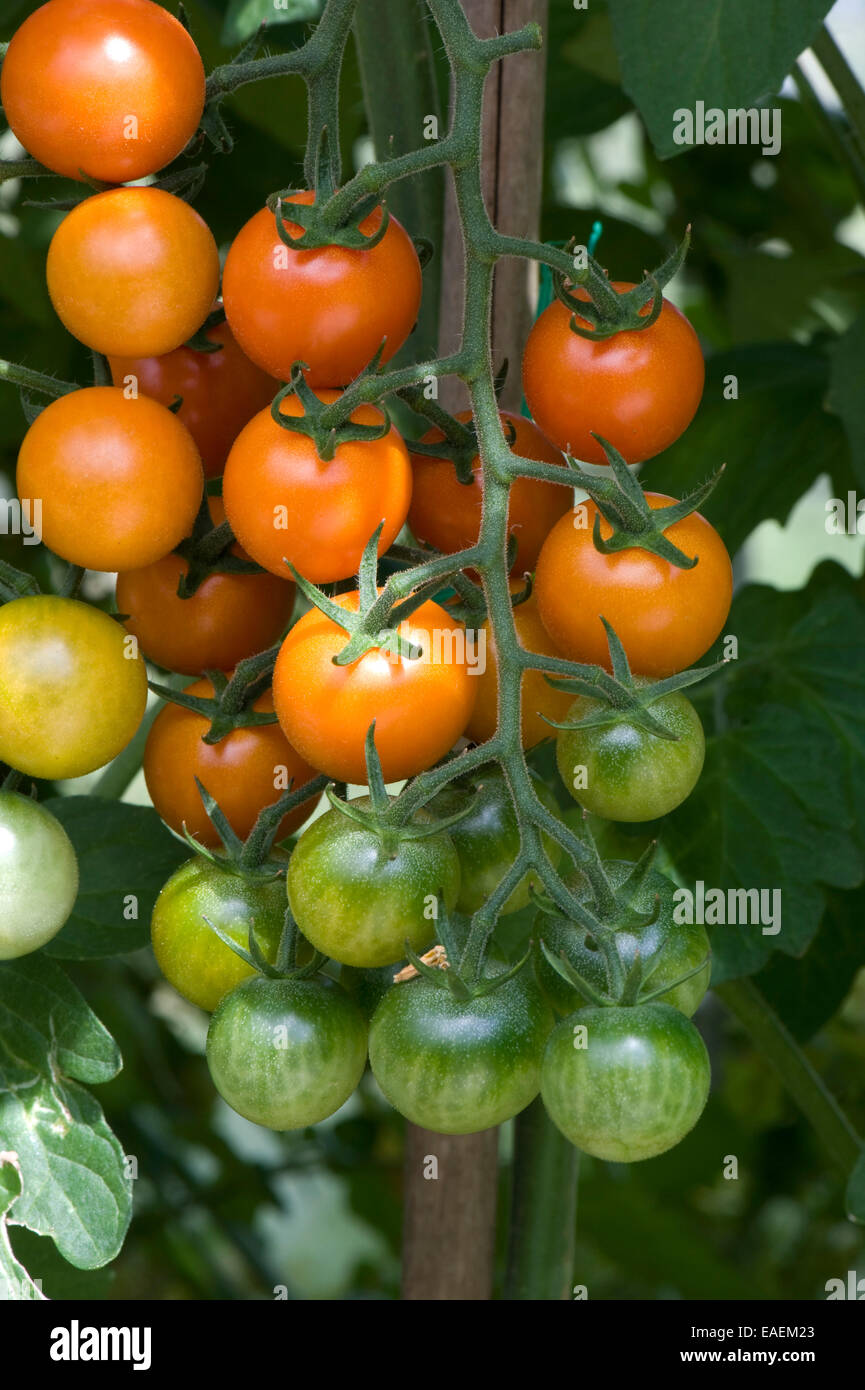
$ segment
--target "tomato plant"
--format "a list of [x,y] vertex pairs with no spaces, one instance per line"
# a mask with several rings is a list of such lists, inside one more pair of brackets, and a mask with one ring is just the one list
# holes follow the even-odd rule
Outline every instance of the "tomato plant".
[[200,458],[188,430],[169,410],[145,397],[127,399],[119,388],[90,387],[59,397],[40,413],[27,431],[18,456],[17,487],[21,499],[41,499],[41,534],[45,544],[64,559],[87,568],[111,571],[136,569],[162,559],[189,532],[201,501],[203,482]]
[[117,623],[100,611],[73,599],[45,595],[19,598],[0,607],[0,760],[33,777],[74,778],[103,766],[127,746],[140,724],[146,703],[146,674],[143,660]]
[[[679,568],[669,560],[636,545],[608,555],[596,549],[592,536],[597,507],[589,500],[563,516],[549,534],[538,557],[535,590],[540,616],[552,640],[564,654],[581,663],[608,664],[607,640],[600,618],[606,618],[620,639],[633,671],[646,676],[665,676],[691,666],[707,651],[721,632],[730,609],[733,581],[729,556],[717,531],[697,512],[673,524],[666,534],[669,541],[698,562],[691,569]],[[645,493],[649,509],[659,509],[673,500],[661,494]],[[601,538],[608,539],[613,529],[600,520]],[[573,603],[573,592],[581,593],[580,604]]]
[[[161,818],[179,834],[185,829],[202,844],[217,847],[220,841],[205,811],[196,783],[196,777],[218,802],[236,835],[243,838],[249,834],[262,808],[273,804],[289,782],[297,788],[313,777],[314,771],[287,740],[276,723],[237,727],[215,744],[204,743],[210,724],[200,713],[171,703],[159,712],[148,735],[143,764],[148,793]],[[306,804],[285,817],[279,830],[282,839],[303,823],[313,806]],[[185,688],[188,695],[208,697],[214,693],[210,680],[202,679]],[[252,708],[261,714],[273,711],[273,698],[268,690],[256,699]]]
[[[546,721],[562,722],[571,704],[573,698],[566,692],[552,686],[541,671],[527,670],[521,678],[521,734],[523,746],[528,749],[553,736],[556,730]],[[498,717],[498,668],[494,632],[490,620],[486,619],[481,626],[484,657],[484,666],[477,678],[477,693],[474,709],[466,731],[467,737],[481,743],[494,735]],[[534,594],[514,608],[514,625],[518,643],[527,651],[561,658],[561,654],[547,632],[540,618]],[[512,590],[519,586],[512,582]]]
[[283,881],[250,879],[197,856],[180,867],[164,885],[155,903],[151,924],[151,940],[156,961],[167,980],[190,1002],[211,1013],[229,991],[256,972],[213,931],[214,925],[245,949],[251,929],[264,959],[274,963],[285,923],[285,897]]
[[[264,207],[246,223],[232,242],[223,272],[223,294],[227,316],[236,338],[248,356],[270,374],[287,382],[296,361],[308,364],[307,380],[312,387],[340,387],[355,378],[383,346],[381,361],[387,362],[405,341],[414,326],[421,300],[421,272],[417,254],[405,228],[391,215],[382,238],[367,249],[332,245],[309,251],[286,246],[279,237],[274,212]],[[372,239],[380,230],[383,213],[379,206],[358,224],[361,235]],[[306,190],[289,194],[284,204],[310,204],[314,194]],[[292,221],[286,205],[287,233],[300,237],[303,229]]]
[[631,1163],[653,1157],[674,1146],[694,1127],[706,1104],[711,1070],[706,1049],[697,1029],[677,1008],[656,1002],[632,1008],[584,1008],[560,1021],[552,1032],[543,1060],[542,1091],[545,1107],[564,1134],[585,1153],[610,1161]]
[[0,960],[14,959],[39,949],[54,937],[69,917],[77,897],[79,878],[76,854],[65,830],[45,808],[29,798],[14,792],[0,791]]
[[223,1099],[242,1116],[273,1130],[296,1130],[320,1122],[339,1108],[354,1091],[365,1068],[367,1053],[367,1028],[359,1008],[340,987],[327,980],[266,979],[259,976],[242,983],[225,996],[212,1018],[207,1036],[207,1060],[213,1082]]
[[[608,461],[594,434],[609,440],[631,464],[651,458],[673,443],[689,425],[701,400],[705,373],[703,357],[694,328],[675,306],[665,299],[658,319],[644,330],[620,332],[600,341],[590,341],[571,330],[572,312],[563,304],[555,301],[540,315],[527,338],[522,365],[524,391],[533,416],[548,438],[562,449],[584,461],[600,465]],[[612,282],[617,293],[635,289],[631,283]],[[592,329],[588,320],[576,319],[584,330]],[[577,290],[577,298],[589,299],[586,290]]]
[[176,350],[203,325],[219,287],[219,257],[213,236],[201,217],[181,199],[156,187],[125,187],[102,192],[77,204],[60,223],[50,243],[46,266],[48,288],[55,311],[69,332],[98,353],[120,357],[159,356]]
[[143,178],[173,161],[196,132],[204,105],[205,78],[202,60],[192,39],[178,19],[150,0],[49,0],[28,17],[16,32],[3,61],[0,98],[10,128],[33,157],[68,178],[120,183]]
[[[380,555],[390,547],[406,520],[412,484],[408,455],[400,435],[393,426],[382,439],[349,441],[338,446],[332,459],[322,460],[312,439],[283,429],[273,418],[269,408],[258,413],[243,430],[231,450],[225,472],[223,494],[228,518],[236,535],[253,558],[276,575],[288,576],[288,561],[306,577],[318,583],[348,578],[357,572],[364,548],[380,522],[385,521],[378,544]],[[350,417],[353,422],[374,427],[383,419],[379,411],[371,407],[359,407]],[[300,417],[304,411],[298,396],[289,396],[279,405],[281,414]],[[338,391],[319,390],[318,397],[325,404],[339,399]]]
[[212,350],[183,345],[161,356],[139,357],[110,357],[113,385],[129,390],[136,390],[168,407],[180,400],[177,417],[187,427],[200,453],[206,478],[217,477],[223,472],[232,444],[253,415],[267,406],[278,389],[278,383],[249,360],[239,348],[225,320],[205,329],[204,337]]

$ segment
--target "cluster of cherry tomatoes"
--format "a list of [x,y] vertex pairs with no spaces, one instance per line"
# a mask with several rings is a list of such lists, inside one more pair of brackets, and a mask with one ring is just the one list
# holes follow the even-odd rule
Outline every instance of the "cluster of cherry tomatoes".
[[[146,663],[195,678],[188,695],[215,695],[210,677],[280,642],[271,685],[253,705],[273,722],[240,725],[212,744],[202,712],[166,704],[148,735],[143,765],[151,800],[167,825],[216,850],[221,844],[195,784],[200,780],[242,840],[288,779],[299,788],[320,772],[337,783],[367,783],[366,737],[371,724],[385,782],[409,778],[441,761],[463,738],[483,743],[496,729],[498,665],[490,624],[485,671],[473,671],[458,640],[462,626],[442,602],[424,601],[398,628],[426,654],[418,661],[373,648],[348,665],[334,664],[348,637],[335,618],[312,606],[289,627],[296,599],[288,564],[311,583],[343,586],[332,601],[349,616],[360,604],[350,582],[377,527],[383,556],[406,525],[419,543],[453,554],[478,540],[484,492],[479,458],[465,484],[448,456],[413,452],[395,428],[341,443],[323,459],[313,438],[278,422],[305,413],[298,393],[272,401],[299,361],[321,404],[330,405],[379,352],[386,362],[409,338],[421,302],[421,267],[409,233],[377,207],[359,225],[370,246],[296,249],[279,232],[276,214],[265,206],[238,231],[223,266],[209,228],[184,200],[149,184],[108,188],[82,199],[60,223],[47,253],[48,290],[67,330],[107,361],[112,383],[67,392],[38,413],[20,447],[17,484],[21,499],[41,499],[43,542],[70,565],[117,573],[117,620],[74,598],[33,595],[0,607],[0,759],[30,777],[71,778],[103,766],[131,741],[145,711]],[[399,824],[371,798],[333,807],[309,825],[293,849],[250,875],[221,857],[194,857],[167,882],[153,912],[152,943],[164,975],[192,1002],[213,1012],[207,1055],[217,1089],[245,1117],[280,1130],[316,1123],[347,1100],[369,1060],[382,1091],[408,1119],[443,1133],[482,1129],[516,1115],[541,1088],[554,1119],[577,1144],[606,1157],[641,1158],[670,1146],[696,1121],[709,1084],[704,1048],[688,1019],[706,986],[705,935],[671,928],[670,915],[620,939],[621,953],[658,950],[663,1002],[594,1009],[539,956],[534,968],[495,983],[503,967],[488,963],[482,986],[462,997],[425,975],[385,988],[407,953],[436,945],[438,911],[471,916],[504,877],[521,839],[505,777],[492,764]],[[592,431],[605,436],[631,464],[655,455],[686,428],[700,400],[704,366],[693,328],[669,302],[651,327],[592,343],[572,332],[569,311],[556,301],[539,319],[526,342],[522,381],[535,421],[503,412],[501,424],[515,454],[562,467],[562,485],[523,477],[510,490],[509,528],[516,540],[514,579],[534,571],[534,591],[513,612],[520,643],[539,654],[608,665],[604,616],[620,638],[635,676],[645,682],[684,669],[711,647],[727,616],[732,589],[729,559],[716,531],[697,513],[671,526],[668,538],[700,563],[684,570],[642,548],[602,554],[592,540],[593,503],[574,504],[562,449],[586,461],[605,462]],[[49,0],[14,35],[2,68],[2,102],[12,128],[30,154],[64,176],[116,185],[155,174],[194,138],[205,102],[202,63],[188,32],[152,0]],[[650,706],[675,737],[667,743],[622,718],[560,732],[557,755],[567,787],[584,808],[612,820],[650,820],[687,797],[702,767],[703,732],[690,702],[673,693]],[[12,897],[51,860],[55,871],[53,908],[35,899],[27,931],[10,928],[9,900],[0,895],[0,957],[35,950],[63,926],[78,880],[54,818],[14,792],[2,792],[0,852],[16,869]],[[522,684],[522,737],[526,749],[595,707],[527,671]],[[231,524],[224,552],[246,565],[214,567],[188,592],[190,540],[205,499],[213,527]],[[589,975],[598,965],[585,935],[560,918],[540,930]],[[287,889],[291,914],[303,938],[289,970],[282,956]],[[528,874],[503,905],[505,915],[528,905],[534,877]],[[276,839],[288,838],[309,816],[308,801],[285,818]],[[382,411],[366,404],[351,414],[355,425],[382,425]],[[313,949],[339,965],[339,983],[318,971]],[[638,1033],[652,1066],[635,1063],[626,1041]],[[594,1039],[584,1051],[572,1044],[576,1018]],[[631,867],[614,862],[606,870],[618,889]],[[286,197],[284,209],[314,200],[305,190]]]

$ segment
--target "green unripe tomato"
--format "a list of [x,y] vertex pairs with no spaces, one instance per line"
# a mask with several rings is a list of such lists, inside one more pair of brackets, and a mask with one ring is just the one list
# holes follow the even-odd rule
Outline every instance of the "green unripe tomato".
[[[442,817],[453,815],[467,806],[476,795],[475,804],[466,816],[448,828],[456,848],[462,871],[460,890],[456,906],[461,913],[470,915],[483,906],[513,863],[521,847],[518,822],[504,775],[497,766],[491,765],[478,774],[473,787],[447,787],[433,799],[429,808]],[[518,911],[530,902],[530,887],[540,888],[540,882],[534,871],[528,871],[500,909],[500,916]],[[543,783],[533,777],[534,789],[544,806],[558,816],[558,804]],[[553,865],[561,859],[561,848],[549,835],[543,834],[543,845]]]
[[[705,754],[705,739],[699,716],[690,701],[679,691],[661,697],[649,706],[650,715],[677,737],[676,741],[664,739],[640,727],[625,715],[612,715],[609,724],[559,731],[556,741],[556,762],[566,787],[583,808],[607,820],[630,822],[648,821],[669,813],[689,796],[701,774]],[[581,719],[607,707],[591,697],[577,696],[567,716],[568,721]],[[642,679],[634,683],[642,686],[650,683]]]
[[[673,919],[675,884],[662,873],[650,872],[629,904],[639,912],[655,910],[654,919],[643,927],[617,930],[615,940],[626,977],[638,951],[641,961],[654,967],[645,988],[652,992],[678,979],[706,960],[705,968],[658,996],[658,1001],[674,1006],[690,1018],[709,987],[711,968],[709,961],[710,942],[702,924],[678,924]],[[537,979],[556,1012],[565,1016],[589,1002],[548,963],[539,944],[541,939],[556,958],[563,952],[579,974],[598,990],[605,991],[608,987],[604,956],[585,928],[562,917],[539,912],[534,922],[534,960]],[[603,863],[608,878],[616,889],[625,881],[635,866],[631,863],[613,860]],[[569,887],[580,901],[592,906],[592,892],[585,877],[580,874],[569,880]]]
[[657,1156],[679,1143],[698,1121],[708,1098],[710,1078],[709,1058],[698,1030],[680,1011],[665,1004],[653,1003],[634,1007],[584,1008],[560,1021],[549,1038],[543,1061],[541,1091],[546,1109],[558,1128],[574,1145],[594,1157],[617,1162],[634,1162]]
[[179,867],[164,885],[155,903],[151,924],[151,939],[156,960],[164,976],[186,1000],[211,1013],[225,994],[256,973],[208,927],[208,920],[218,926],[241,947],[248,949],[250,923],[254,924],[256,941],[266,961],[275,963],[286,915],[285,888],[281,878],[267,881],[245,878],[197,855]]
[[367,1025],[359,1008],[339,986],[321,976],[310,979],[268,979],[256,975],[227,994],[212,1017],[207,1038],[207,1059],[213,1083],[225,1101],[240,1115],[257,1124],[279,1131],[299,1129],[318,1123],[338,1110],[358,1085],[365,1068],[367,1053]]
[[66,831],[52,814],[32,799],[11,791],[1,791],[0,796],[0,960],[14,959],[36,951],[56,935],[70,916],[77,897],[79,879],[77,857]]
[[459,1134],[477,1132],[502,1123],[523,1109],[538,1095],[542,1055],[553,1021],[551,1011],[536,983],[525,970],[492,993],[462,1003],[423,976],[392,987],[377,1007],[370,1026],[370,1062],[375,1078],[390,1103],[411,1122],[438,1133]]
[[[406,939],[416,953],[425,951],[436,939],[437,895],[442,894],[447,910],[455,908],[460,882],[460,860],[448,832],[436,832],[419,839],[395,839],[391,842],[334,808],[312,823],[301,837],[288,863],[287,890],[292,912],[302,934],[324,954],[347,965],[371,968],[404,960]],[[365,810],[371,804],[366,796],[353,803]],[[419,813],[418,820],[429,820],[427,813]]]

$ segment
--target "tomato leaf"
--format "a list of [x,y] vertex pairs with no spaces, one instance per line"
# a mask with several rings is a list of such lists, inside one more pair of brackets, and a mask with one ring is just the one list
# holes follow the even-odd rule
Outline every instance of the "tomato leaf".
[[272,0],[230,0],[222,30],[221,41],[224,46],[232,46],[249,38],[265,23],[272,25],[316,20],[320,16],[322,5],[321,0],[279,0],[278,5]]
[[47,954],[60,959],[83,960],[130,952],[145,946],[149,940],[149,923],[156,896],[171,873],[190,856],[187,847],[167,831],[154,810],[95,797],[61,797],[48,800],[44,805],[60,820],[71,839],[79,859],[80,887],[73,913],[59,934],[45,948]]
[[860,968],[865,967],[865,933],[861,930],[865,909],[865,890],[860,888],[851,892],[830,892],[820,927],[805,956],[799,959],[776,952],[756,979],[756,983],[798,1042],[805,1043],[833,1016],[847,995]]
[[9,1220],[42,1235],[51,1235],[63,1257],[79,1268],[94,1268],[109,1262],[120,1249],[131,1216],[131,1183],[124,1169],[124,1155],[95,1098],[77,1082],[104,1082],[116,1075],[122,1063],[116,1044],[72,983],[55,963],[40,954],[0,963],[0,1150],[15,1157],[9,1161],[20,1177],[20,1190],[9,1206]]
[[615,42],[621,66],[623,87],[639,108],[659,157],[668,158],[688,147],[674,142],[674,113],[682,107],[694,111],[698,100],[708,108],[734,109],[768,105],[767,98],[778,90],[798,55],[813,41],[834,0],[800,0],[795,4],[760,6],[749,0],[711,0],[695,23],[693,0],[608,0]]
[[[814,936],[826,905],[824,887],[853,888],[865,878],[865,610],[850,577],[836,565],[824,564],[805,590],[783,594],[759,585],[747,586],[736,599],[726,630],[738,636],[739,656],[720,676],[693,690],[708,735],[705,772],[690,799],[664,823],[664,839],[684,885],[696,895],[698,881],[727,895],[731,889],[766,890],[768,895],[742,924],[708,925],[713,951],[713,982],[757,971],[775,950],[801,957]],[[769,920],[778,905],[774,892],[780,893],[780,930]]]
[[[824,410],[824,398],[830,378],[826,358],[814,349],[788,343],[764,343],[720,353],[709,359],[703,400],[694,421],[680,440],[646,467],[651,488],[680,498],[724,462],[730,467],[704,509],[733,555],[759,523],[770,517],[784,524],[797,502],[823,472],[831,474],[837,495],[845,496],[850,478],[849,454],[840,425]],[[725,400],[724,389],[732,390],[734,377],[738,398]]]

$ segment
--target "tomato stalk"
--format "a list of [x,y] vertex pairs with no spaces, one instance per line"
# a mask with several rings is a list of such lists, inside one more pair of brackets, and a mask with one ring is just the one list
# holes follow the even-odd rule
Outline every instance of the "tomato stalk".
[[573,1275],[576,1226],[579,1152],[555,1127],[539,1097],[516,1118],[512,1186],[512,1210],[503,1298],[507,1300],[563,1300],[569,1297]]

